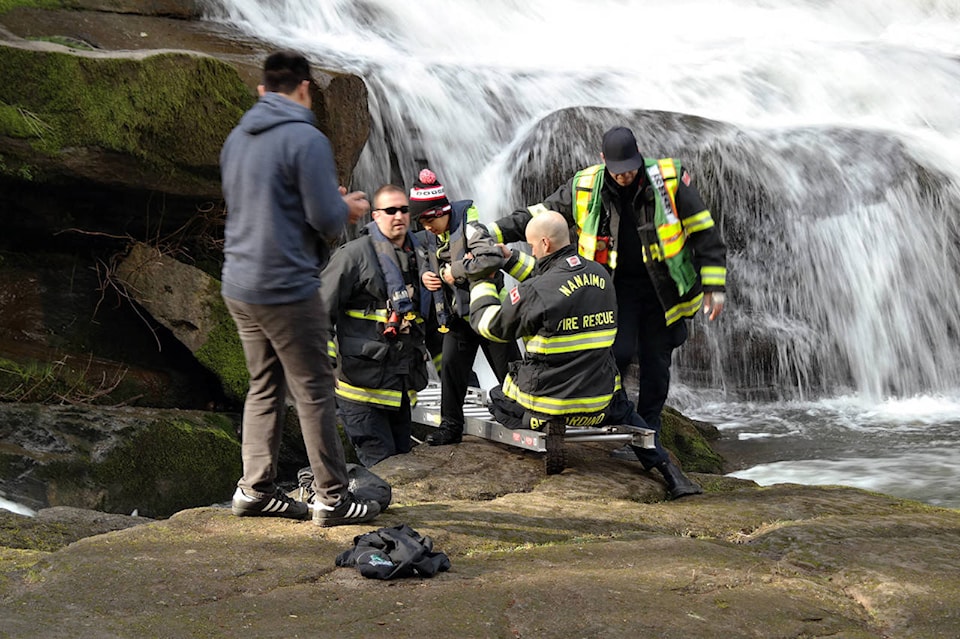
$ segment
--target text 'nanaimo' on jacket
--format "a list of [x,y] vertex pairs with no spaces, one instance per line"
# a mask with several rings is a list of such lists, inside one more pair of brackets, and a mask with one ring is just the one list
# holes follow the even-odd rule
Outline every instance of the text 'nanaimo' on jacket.
[[[494,283],[488,280],[475,281],[471,290],[471,325],[481,336],[494,341],[505,341],[521,337],[525,339],[526,354],[522,362],[514,362],[503,386],[504,394],[528,410],[545,415],[567,415],[596,413],[607,407],[620,383],[612,348],[617,326],[616,296],[611,277],[604,267],[579,255],[575,246],[570,245],[538,261],[532,277],[505,293],[502,300]],[[507,266],[522,255],[516,251]]]

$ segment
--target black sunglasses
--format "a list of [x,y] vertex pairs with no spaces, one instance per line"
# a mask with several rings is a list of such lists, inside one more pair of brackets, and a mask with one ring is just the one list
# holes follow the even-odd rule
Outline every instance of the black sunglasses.
[[393,206],[384,208],[374,209],[374,210],[386,212],[389,216],[393,216],[399,213],[405,214],[409,213],[409,206],[405,205],[399,207]]

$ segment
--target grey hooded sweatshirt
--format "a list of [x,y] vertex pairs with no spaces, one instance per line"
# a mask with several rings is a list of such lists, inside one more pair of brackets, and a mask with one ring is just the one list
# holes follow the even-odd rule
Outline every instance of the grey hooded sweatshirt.
[[315,117],[310,110],[278,93],[267,93],[242,117],[238,125],[229,135],[220,153],[222,187],[227,209],[221,293],[226,297],[253,304],[283,304],[301,301],[316,293],[320,283],[319,275],[324,250],[322,239],[334,239],[342,229],[348,217],[348,208],[340,193],[330,141],[315,127]]

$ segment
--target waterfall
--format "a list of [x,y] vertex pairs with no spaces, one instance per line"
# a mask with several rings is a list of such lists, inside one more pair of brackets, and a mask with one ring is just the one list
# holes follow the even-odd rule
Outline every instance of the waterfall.
[[[688,164],[719,222],[730,249],[730,304],[719,324],[694,323],[692,340],[677,356],[680,381],[722,390],[734,397],[805,398],[854,393],[877,399],[956,391],[960,386],[960,287],[957,282],[960,206],[960,39],[960,0],[735,0],[626,3],[615,0],[491,0],[484,2],[357,0],[207,0],[207,15],[277,45],[302,50],[317,66],[354,72],[367,82],[373,125],[352,186],[369,191],[388,180],[409,186],[423,164],[437,171],[452,198],[474,199],[487,222],[526,204],[521,166],[531,160],[568,166],[598,161],[599,126],[619,121],[634,125],[650,113],[683,114],[689,121],[667,130],[661,118],[637,133],[644,151],[674,155]],[[573,106],[593,110],[590,115],[543,133],[554,115]],[[566,136],[567,146],[553,144],[550,158],[533,148]],[[547,193],[561,182],[548,183],[536,185]]]

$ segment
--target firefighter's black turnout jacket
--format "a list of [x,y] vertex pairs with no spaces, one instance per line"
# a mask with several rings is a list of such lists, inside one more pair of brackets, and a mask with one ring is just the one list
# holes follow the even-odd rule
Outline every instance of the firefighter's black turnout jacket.
[[[621,383],[611,347],[616,334],[617,312],[616,296],[610,275],[603,266],[579,256],[575,245],[569,245],[537,261],[533,275],[505,293],[502,301],[494,283],[486,279],[475,281],[471,289],[471,325],[482,336],[493,341],[505,341],[521,337],[525,339],[526,354],[522,362],[514,362],[503,386],[504,394],[531,412],[546,415],[578,415],[595,414],[606,408]],[[510,269],[522,255],[515,250],[504,269]]]
[[340,398],[390,409],[400,408],[403,393],[408,393],[415,402],[415,392],[427,386],[428,376],[426,365],[429,360],[424,342],[424,321],[420,311],[422,296],[426,293],[419,283],[419,265],[425,258],[425,253],[409,232],[402,249],[395,250],[416,310],[410,319],[403,319],[395,338],[384,334],[389,319],[387,286],[371,235],[363,235],[345,244],[336,251],[322,273],[320,293],[336,337],[329,345],[331,355],[337,358],[338,387],[335,394]]

